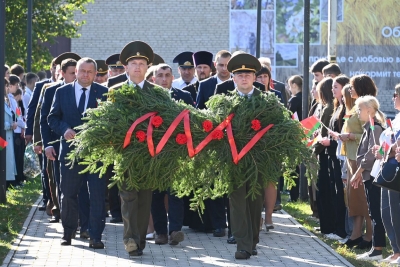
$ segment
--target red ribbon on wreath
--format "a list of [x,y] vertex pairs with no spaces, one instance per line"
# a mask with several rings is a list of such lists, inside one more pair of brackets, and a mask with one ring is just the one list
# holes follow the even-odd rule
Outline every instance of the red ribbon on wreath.
[[[204,121],[203,123],[203,127],[206,132],[209,128],[211,132],[194,149],[192,135],[190,128],[190,123],[189,110],[183,110],[174,120],[168,128],[155,149],[152,135],[153,131],[153,127],[159,127],[163,122],[161,116],[155,116],[158,112],[151,112],[144,115],[137,119],[130,127],[125,137],[123,149],[129,145],[132,134],[136,126],[150,117],[150,122],[147,129],[147,143],[149,152],[152,157],[160,153],[175,130],[181,121],[183,121],[185,134],[179,133],[176,137],[175,141],[181,145],[185,144],[187,145],[189,157],[193,157],[201,151],[207,144],[213,140],[221,140],[224,136],[223,130],[226,129],[228,140],[231,150],[233,161],[236,165],[262,137],[265,134],[273,127],[273,123],[258,132],[261,127],[261,123],[257,120],[252,120],[252,127],[257,133],[242,149],[239,153],[238,153],[232,129],[231,122],[235,114],[230,114],[227,118],[211,131],[209,127],[204,127]],[[139,137],[144,137],[142,133]]]

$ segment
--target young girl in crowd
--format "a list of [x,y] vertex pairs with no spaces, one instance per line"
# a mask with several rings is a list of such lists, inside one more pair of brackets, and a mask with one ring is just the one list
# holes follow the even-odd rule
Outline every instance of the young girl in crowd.
[[373,178],[370,174],[375,161],[375,156],[372,149],[376,144],[379,144],[379,138],[383,131],[383,128],[385,124],[385,116],[379,109],[379,102],[374,96],[366,95],[368,96],[359,97],[356,101],[356,107],[359,119],[364,123],[363,125],[364,131],[357,152],[357,169],[354,173],[350,182],[352,187],[357,188],[364,185],[367,199],[369,213],[373,223],[372,247],[371,250],[363,254],[357,256],[357,259],[370,261],[373,260],[382,260],[382,248],[386,246],[385,235],[385,230],[382,222],[380,206],[381,194],[381,189],[378,187],[372,184]]
[[318,159],[320,166],[318,171],[317,192],[317,204],[320,222],[320,229],[322,234],[332,234],[335,230],[335,215],[333,211],[334,209],[331,196],[332,190],[330,171],[328,154],[329,152],[330,141],[328,137],[328,131],[326,127],[328,126],[334,110],[332,88],[333,80],[330,78],[325,78],[317,84],[317,91],[319,96],[319,100],[323,107],[321,113],[320,119],[323,125],[320,131],[319,142],[314,145],[313,152]]
[[[348,210],[348,216],[352,218],[353,226],[350,238],[344,243],[347,247],[351,248],[355,246],[359,249],[364,249],[372,247],[372,226],[368,211],[368,207],[365,192],[364,186],[360,186],[355,188],[350,185],[350,181],[357,169],[357,149],[359,145],[363,131],[362,123],[359,118],[356,112],[356,106],[347,111],[346,115],[348,118],[345,122],[343,132],[340,136],[340,139],[343,143],[342,150],[342,154],[346,156],[347,164],[347,172],[346,191]],[[348,89],[351,97],[354,101],[360,97],[368,95],[376,96],[377,92],[377,88],[371,78],[363,74],[361,75],[355,76],[350,79],[350,85],[345,87],[344,89]],[[362,237],[362,231],[364,220],[366,227],[366,234]]]
[[330,144],[327,148],[329,160],[329,166],[333,166],[333,173],[331,173],[331,190],[331,194],[334,205],[335,217],[335,231],[325,237],[338,240],[345,238],[347,235],[345,228],[345,223],[346,209],[344,199],[344,190],[342,178],[342,163],[337,155],[338,147],[342,144],[338,137],[342,130],[344,116],[346,112],[346,109],[342,99],[342,88],[349,82],[349,78],[343,75],[333,79],[332,91],[334,99],[334,109],[332,117],[329,124],[330,131],[329,133],[331,137]]

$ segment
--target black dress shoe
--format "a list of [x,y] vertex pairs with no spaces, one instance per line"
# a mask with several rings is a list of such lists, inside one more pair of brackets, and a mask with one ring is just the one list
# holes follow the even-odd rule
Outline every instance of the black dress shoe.
[[372,241],[369,241],[363,240],[354,248],[359,249],[371,249],[372,245]]
[[104,249],[104,243],[99,240],[92,240],[94,239],[90,240],[89,244],[89,248],[98,249]]
[[110,223],[121,223],[122,222],[122,218],[120,217],[113,217],[110,221]]
[[345,245],[349,248],[351,248],[357,245],[361,242],[363,241],[363,239],[361,235],[360,237],[353,240],[352,239],[348,239],[343,245]]
[[237,244],[237,242],[234,237],[235,236],[232,236],[228,238],[227,241],[228,244]]
[[89,239],[90,237],[89,232],[87,231],[81,231],[80,234],[80,238],[83,239]]
[[143,255],[143,251],[140,249],[139,249],[129,252],[129,256],[141,256]]
[[252,251],[252,255],[257,255],[258,253],[257,249],[253,249]]
[[49,223],[59,223],[60,217],[58,216],[52,216],[50,220],[49,219]]
[[235,259],[249,259],[251,255],[250,253],[244,250],[239,250],[241,251],[236,251],[235,254]]
[[62,246],[66,246],[71,245],[71,239],[70,239],[63,237],[61,240],[60,245]]
[[221,228],[219,228],[213,231],[213,236],[216,237],[221,237],[225,236],[225,229]]
[[38,210],[41,211],[45,211],[46,210],[46,206],[48,205],[44,204],[41,206],[39,206]]

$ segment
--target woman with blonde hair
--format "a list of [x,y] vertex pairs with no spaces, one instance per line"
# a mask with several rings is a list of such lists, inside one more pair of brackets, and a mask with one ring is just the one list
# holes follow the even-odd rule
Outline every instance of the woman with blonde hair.
[[375,161],[375,156],[372,148],[377,144],[379,144],[379,138],[383,132],[383,128],[385,125],[385,116],[379,109],[380,106],[378,100],[373,96],[367,95],[358,98],[355,103],[359,119],[364,123],[363,125],[364,131],[359,145],[357,151],[357,169],[350,180],[351,186],[357,189],[360,186],[364,186],[368,205],[369,214],[373,222],[372,243],[372,247],[370,251],[359,255],[356,258],[360,260],[369,261],[382,260],[382,250],[386,245],[385,231],[382,220],[380,207],[381,197],[381,192],[380,188],[372,184],[373,178],[370,174]]
[[[368,208],[364,186],[355,188],[350,185],[350,180],[357,169],[357,149],[360,142],[363,131],[362,123],[359,119],[356,113],[355,100],[361,96],[367,95],[369,94],[376,95],[377,91],[376,87],[370,81],[367,86],[368,90],[363,90],[361,81],[368,79],[363,77],[359,78],[356,76],[350,79],[350,85],[346,85],[342,90],[345,101],[346,109],[345,121],[342,132],[339,137],[342,142],[341,154],[346,156],[347,166],[346,196],[348,212],[348,216],[352,218],[353,223],[353,227],[350,238],[344,243],[347,247],[351,248],[355,246],[360,249],[370,248],[372,245],[372,226],[368,211]],[[363,223],[365,219],[366,231],[364,238],[362,234]]]

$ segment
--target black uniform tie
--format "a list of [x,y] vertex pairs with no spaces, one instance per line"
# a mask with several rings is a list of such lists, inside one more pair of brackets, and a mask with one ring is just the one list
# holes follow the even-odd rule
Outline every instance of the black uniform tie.
[[87,89],[88,88],[82,88],[82,92],[83,91],[80,98],[79,102],[78,109],[81,115],[83,116],[83,114],[85,109],[86,97],[86,93],[85,93]]

